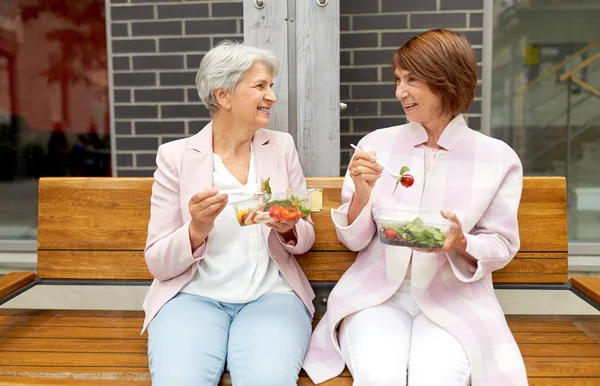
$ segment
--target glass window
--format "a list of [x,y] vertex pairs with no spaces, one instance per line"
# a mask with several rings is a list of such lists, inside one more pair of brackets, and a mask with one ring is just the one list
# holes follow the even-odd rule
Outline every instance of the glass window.
[[492,110],[491,125],[492,135],[509,143],[520,155],[526,175],[561,175],[567,177],[568,193],[569,236],[570,241],[600,243],[600,141],[600,24],[600,3],[596,0],[530,0],[526,1],[494,1]]
[[104,12],[105,0],[54,1],[50,0],[4,0],[0,6],[0,240],[18,240],[37,239],[37,180],[43,176],[111,176],[106,41],[106,30]]

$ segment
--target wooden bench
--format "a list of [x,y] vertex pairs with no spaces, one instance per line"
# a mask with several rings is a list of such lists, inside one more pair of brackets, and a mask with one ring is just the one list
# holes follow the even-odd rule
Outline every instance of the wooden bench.
[[[152,278],[145,265],[143,254],[149,215],[149,199],[153,180],[149,178],[42,178],[39,187],[38,273],[11,273],[0,278],[0,295],[4,302],[36,285],[53,284],[111,284],[148,285]],[[150,385],[147,363],[146,334],[139,336],[143,315],[142,311],[30,310],[0,308],[0,385],[115,385],[119,384]],[[534,288],[559,287],[566,291],[572,290],[596,307],[600,301],[600,280],[587,278],[568,279],[565,179],[556,177],[526,177],[519,215],[521,250],[509,265],[492,276],[497,287]],[[600,316],[548,315],[508,315],[509,324],[524,356],[531,385],[600,385]],[[312,213],[318,239],[311,251],[297,259],[316,290],[317,321],[326,307],[326,298],[332,286],[352,263],[355,256],[338,241],[330,217],[330,208],[339,206],[342,178],[308,178],[308,186],[322,189],[322,210]],[[352,385],[347,369],[341,376],[325,384],[331,386]],[[313,385],[302,372],[298,385]],[[228,374],[223,374],[222,385],[230,384]]]

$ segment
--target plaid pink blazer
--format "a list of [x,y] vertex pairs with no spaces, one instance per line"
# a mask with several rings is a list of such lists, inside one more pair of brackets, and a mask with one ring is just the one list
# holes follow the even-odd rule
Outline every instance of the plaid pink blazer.
[[411,254],[411,249],[385,246],[379,240],[370,210],[375,207],[401,207],[438,211],[443,209],[455,212],[462,223],[467,240],[467,252],[477,259],[477,265],[470,264],[459,255],[412,252],[412,284],[415,297],[426,316],[455,336],[463,346],[470,360],[473,386],[520,386],[528,384],[524,362],[494,292],[491,273],[507,265],[520,247],[517,215],[522,189],[522,165],[516,153],[505,143],[469,129],[460,114],[450,122],[438,142],[445,150],[437,153],[425,184],[424,177],[424,150],[415,147],[427,141],[427,135],[421,124],[413,123],[374,131],[360,140],[359,147],[376,151],[378,159],[397,171],[404,165],[409,166],[415,179],[414,185],[407,189],[400,186],[393,197],[394,179],[385,172],[375,186],[370,201],[356,220],[347,226],[347,211],[354,189],[352,179],[346,174],[342,192],[342,207],[331,212],[339,239],[351,250],[359,252],[355,262],[340,279],[328,298],[328,310],[314,331],[303,366],[314,383],[321,383],[340,374],[345,366],[337,339],[337,326],[346,315],[383,303],[395,293],[403,281]]

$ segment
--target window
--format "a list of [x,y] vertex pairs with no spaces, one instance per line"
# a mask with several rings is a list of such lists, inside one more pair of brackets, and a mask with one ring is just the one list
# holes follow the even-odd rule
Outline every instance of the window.
[[526,175],[562,175],[567,177],[568,195],[569,237],[571,242],[600,243],[600,140],[600,26],[597,22],[600,17],[600,3],[596,0],[531,0],[529,1],[495,1],[494,18],[492,109],[491,125],[492,135],[509,143],[521,157]]
[[44,176],[111,176],[106,42],[106,28],[104,14],[105,0],[56,1],[52,0],[4,0],[0,5],[0,195],[0,240],[35,240],[37,236],[37,180]]

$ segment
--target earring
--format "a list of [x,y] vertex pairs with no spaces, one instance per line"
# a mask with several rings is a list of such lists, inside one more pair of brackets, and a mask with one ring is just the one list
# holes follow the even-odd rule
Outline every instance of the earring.
[[226,110],[230,110],[231,109],[231,105],[229,104],[226,105]]

